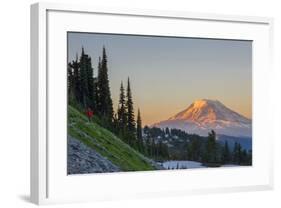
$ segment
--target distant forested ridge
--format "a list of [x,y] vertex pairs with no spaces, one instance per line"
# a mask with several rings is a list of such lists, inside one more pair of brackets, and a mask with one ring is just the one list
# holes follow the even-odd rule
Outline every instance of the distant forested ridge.
[[[247,165],[251,165],[252,161],[252,151],[246,149],[242,147],[240,143],[234,142],[234,145],[229,145],[228,141],[218,141],[216,133],[212,130],[207,137],[200,136],[195,134],[189,134],[182,130],[176,129],[171,129],[167,128],[163,129],[156,127],[151,127],[145,126],[143,129],[143,139],[146,141],[150,141],[150,143],[162,146],[163,144],[168,147],[168,158],[164,158],[164,160],[184,160],[197,161],[202,163],[208,166],[219,166],[225,164]],[[156,154],[156,159],[162,158]]]

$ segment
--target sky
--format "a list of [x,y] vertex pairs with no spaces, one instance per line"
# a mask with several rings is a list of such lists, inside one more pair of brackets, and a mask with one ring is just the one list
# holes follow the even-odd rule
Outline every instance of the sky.
[[97,76],[97,69],[98,59],[101,55],[103,46],[105,47],[108,58],[109,79],[114,108],[116,110],[118,104],[121,80],[126,85],[129,76],[130,79],[135,111],[140,107],[143,125],[149,125],[160,121],[165,120],[188,107],[194,101],[200,99],[209,99],[218,100],[231,109],[249,118],[252,118],[252,41],[236,40],[207,39],[189,38],[127,35],[86,33],[68,32],[68,61],[75,59],[76,54],[80,55],[82,46],[87,54],[92,57],[92,63],[94,70],[94,76]]

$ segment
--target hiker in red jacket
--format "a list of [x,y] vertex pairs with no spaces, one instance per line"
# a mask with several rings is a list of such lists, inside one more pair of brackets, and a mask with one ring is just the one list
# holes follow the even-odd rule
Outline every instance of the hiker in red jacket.
[[88,107],[86,111],[86,114],[88,118],[89,122],[91,122],[91,118],[92,118],[94,114],[92,110],[90,110],[92,109]]

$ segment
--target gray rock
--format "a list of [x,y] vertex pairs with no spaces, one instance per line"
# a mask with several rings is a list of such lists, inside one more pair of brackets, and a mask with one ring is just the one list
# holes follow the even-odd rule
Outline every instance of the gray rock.
[[67,161],[67,170],[68,174],[79,174],[92,173],[113,172],[117,172],[121,171],[120,168],[115,165],[110,161],[101,155],[93,149],[87,146],[83,143],[76,139],[68,135]]

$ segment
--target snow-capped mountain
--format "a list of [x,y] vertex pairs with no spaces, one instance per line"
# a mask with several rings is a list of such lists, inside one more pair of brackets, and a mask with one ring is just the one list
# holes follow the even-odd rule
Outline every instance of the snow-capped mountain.
[[167,120],[161,121],[152,125],[162,128],[168,127],[171,128],[175,128],[184,130],[189,133],[193,133],[198,134],[204,136],[208,134],[212,129],[216,131],[217,134],[222,134],[232,136],[244,136],[251,137],[252,129],[252,123],[251,119],[249,119],[228,108],[219,101],[215,100],[201,99],[203,100],[197,100],[184,110],[171,117]]

